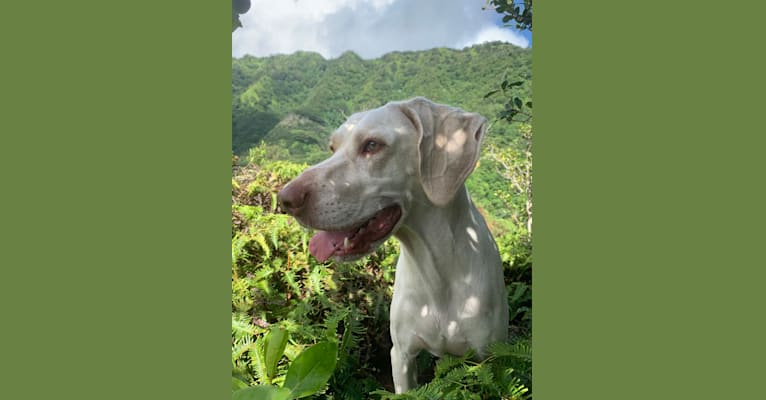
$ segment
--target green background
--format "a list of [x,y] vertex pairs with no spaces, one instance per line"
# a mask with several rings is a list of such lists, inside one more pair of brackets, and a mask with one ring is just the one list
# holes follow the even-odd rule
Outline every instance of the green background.
[[749,399],[762,397],[764,318],[763,262],[764,185],[763,94],[765,69],[762,52],[762,15],[753,4],[732,6],[719,2],[569,2],[536,2],[533,66],[535,111],[534,174],[535,217],[534,243],[534,393],[537,400],[576,398],[605,399]]
[[[534,392],[536,399],[759,398],[764,356],[762,228],[764,221],[763,105],[762,12],[755,3],[734,8],[720,2],[538,2],[534,32],[535,190]],[[84,2],[0,5],[2,116],[0,120],[0,171],[3,191],[0,290],[3,373],[0,398],[229,398],[230,39],[229,2],[201,5],[186,1],[114,3]]]

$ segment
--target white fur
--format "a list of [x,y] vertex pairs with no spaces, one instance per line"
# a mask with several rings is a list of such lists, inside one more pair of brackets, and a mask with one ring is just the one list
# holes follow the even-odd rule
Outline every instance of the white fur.
[[[307,191],[306,204],[294,214],[302,223],[323,230],[346,230],[363,222],[382,208],[395,204],[402,208],[402,217],[392,232],[401,244],[401,253],[397,263],[390,317],[392,371],[396,392],[401,393],[416,386],[415,357],[420,350],[426,350],[438,356],[448,353],[461,356],[469,349],[477,350],[479,357],[490,342],[506,339],[508,324],[507,297],[498,249],[483,218],[466,193],[464,182],[475,166],[487,121],[479,115],[417,98],[404,102],[390,103],[377,109],[355,114],[332,135],[331,144],[335,151],[331,157],[308,170],[294,181]],[[359,150],[371,138],[384,144],[375,154],[365,154]]]

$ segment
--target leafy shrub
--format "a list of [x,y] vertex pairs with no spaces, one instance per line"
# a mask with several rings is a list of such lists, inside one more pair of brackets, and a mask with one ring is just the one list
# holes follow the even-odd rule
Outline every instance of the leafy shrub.
[[[333,373],[335,367],[338,350],[338,344],[334,341],[324,341],[316,344],[302,351],[291,364],[284,377],[283,386],[261,385],[249,387],[236,378],[233,378],[234,386],[233,398],[242,400],[249,399],[258,400],[266,398],[277,399],[295,399],[309,396],[322,390]],[[256,350],[260,367],[265,379],[269,380],[273,379],[277,371],[277,363],[282,356],[287,342],[287,332],[280,328],[276,328],[256,343]]]
[[434,379],[429,382],[403,394],[395,394],[385,391],[376,391],[372,393],[380,396],[380,400],[441,399],[447,400],[498,399],[520,400],[528,397],[531,380],[531,347],[528,341],[518,341],[514,343],[499,342],[489,345],[487,358],[480,362],[471,361],[473,354],[469,353],[461,357],[446,355],[436,363]]

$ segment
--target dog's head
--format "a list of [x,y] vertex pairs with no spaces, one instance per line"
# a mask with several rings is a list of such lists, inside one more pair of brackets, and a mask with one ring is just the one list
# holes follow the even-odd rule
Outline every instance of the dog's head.
[[478,114],[465,112],[459,109],[434,103],[424,98],[417,98],[407,101],[389,103],[382,107],[353,115],[331,135],[329,146],[332,155],[324,161],[308,169],[282,189],[278,196],[282,208],[304,225],[320,230],[310,241],[309,250],[320,262],[332,257],[342,261],[357,259],[373,251],[397,230],[404,220],[413,202],[426,202],[433,206],[442,207],[448,204],[473,170],[479,155],[479,150],[486,128],[486,119]]

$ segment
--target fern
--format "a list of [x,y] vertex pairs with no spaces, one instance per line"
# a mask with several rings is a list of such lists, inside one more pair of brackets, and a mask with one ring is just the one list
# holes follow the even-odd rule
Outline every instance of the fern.
[[254,336],[256,333],[256,327],[249,323],[248,317],[240,313],[232,313],[232,335],[235,341],[239,341]]
[[447,372],[444,376],[440,378],[433,381],[438,384],[455,385],[463,385],[463,381],[470,373],[469,369],[469,365],[463,363],[453,368]]
[[[274,249],[279,249],[279,237],[283,228],[285,225],[285,219],[277,219],[274,221],[274,225],[271,229],[270,233],[271,243]],[[277,195],[274,193],[275,197]],[[276,204],[276,202],[273,203]]]
[[469,353],[461,357],[446,355],[436,362],[434,379],[430,382],[403,394],[394,394],[384,391],[371,392],[384,400],[428,399],[458,400],[467,399],[506,399],[519,400],[528,398],[529,390],[523,379],[525,376],[513,367],[519,365],[531,371],[531,348],[526,341],[518,341],[513,343],[495,343],[487,347],[488,358],[481,362],[470,361],[473,354]]
[[260,245],[260,246],[263,251],[264,255],[264,259],[267,260],[271,257],[271,250],[267,243],[265,238],[263,234],[259,233],[257,233],[252,236],[253,240]]
[[325,335],[339,341],[338,362],[335,372],[331,380],[331,386],[344,399],[356,399],[366,397],[369,392],[378,387],[377,382],[370,378],[359,378],[360,362],[357,350],[362,336],[367,332],[361,323],[362,317],[356,308],[347,306],[331,312],[327,317],[324,324],[326,329]]
[[294,271],[290,270],[284,270],[283,273],[283,281],[287,284],[288,288],[292,290],[292,294],[296,296],[301,296],[301,289],[296,279],[296,275]]
[[532,360],[532,352],[531,345],[523,341],[520,340],[513,343],[505,342],[497,342],[490,345],[487,349],[490,358],[510,357],[519,358],[530,361]]
[[253,348],[254,342],[251,337],[246,337],[242,339],[234,342],[232,346],[232,363],[236,368],[240,360],[245,353]]
[[466,357],[459,357],[448,354],[445,354],[442,358],[437,361],[434,372],[435,377],[443,377],[450,371],[454,368],[461,365],[465,363],[467,359]]
[[245,247],[248,241],[245,234],[237,232],[232,239],[232,270],[236,277],[236,270],[237,262],[242,258],[245,253]]
[[[337,336],[338,326],[340,322],[347,316],[349,312],[349,308],[343,308],[335,310],[328,315],[322,325],[324,326],[325,330],[325,337],[329,340],[336,341],[338,340]],[[339,347],[339,352],[341,350]]]
[[325,295],[324,284],[324,277],[327,273],[326,269],[325,269],[320,266],[315,266],[309,274],[308,278],[309,288],[314,294],[321,295]]
[[477,383],[474,385],[481,387],[491,389],[496,389],[494,386],[495,382],[495,378],[491,368],[490,364],[481,364],[469,368],[469,372],[471,373],[472,377],[476,379]]
[[[531,345],[528,339],[493,345],[486,350],[487,359],[481,362],[472,361],[469,355],[461,357],[446,356],[436,363],[433,379],[407,393],[398,395],[380,390],[379,371],[390,366],[377,355],[388,351],[387,320],[398,248],[394,240],[387,242],[371,255],[355,263],[319,263],[307,252],[310,233],[290,217],[274,213],[276,190],[303,169],[288,163],[278,164],[263,158],[260,165],[245,166],[235,177],[232,186],[232,353],[233,377],[251,385],[269,383],[278,385],[284,380],[287,367],[304,349],[325,337],[337,343],[337,363],[326,392],[313,398],[338,400],[369,398],[398,399],[528,399],[531,380]],[[530,280],[517,284],[516,275],[529,272],[506,264],[506,273],[509,284],[509,304],[517,306],[515,334],[529,335]],[[278,324],[291,334],[284,352],[286,359],[281,359],[271,377],[266,376],[263,342],[265,321]],[[498,244],[503,254],[514,242],[501,238]]]
[[260,336],[249,349],[248,353],[250,357],[250,363],[249,365],[256,382],[262,384],[270,384],[270,379],[268,378],[264,354],[265,349],[263,336]]
[[359,316],[354,313],[349,313],[344,320],[345,325],[344,326],[345,329],[341,340],[339,353],[346,357],[347,357],[358,348],[361,337],[365,335],[367,330],[361,323],[362,316]]
[[532,353],[531,344],[526,340],[518,340],[512,343],[506,342],[502,342],[494,343],[488,347],[489,359],[498,369],[503,369],[507,371],[512,371],[507,374],[519,379],[526,386],[530,386],[532,379],[531,373],[532,357]]

